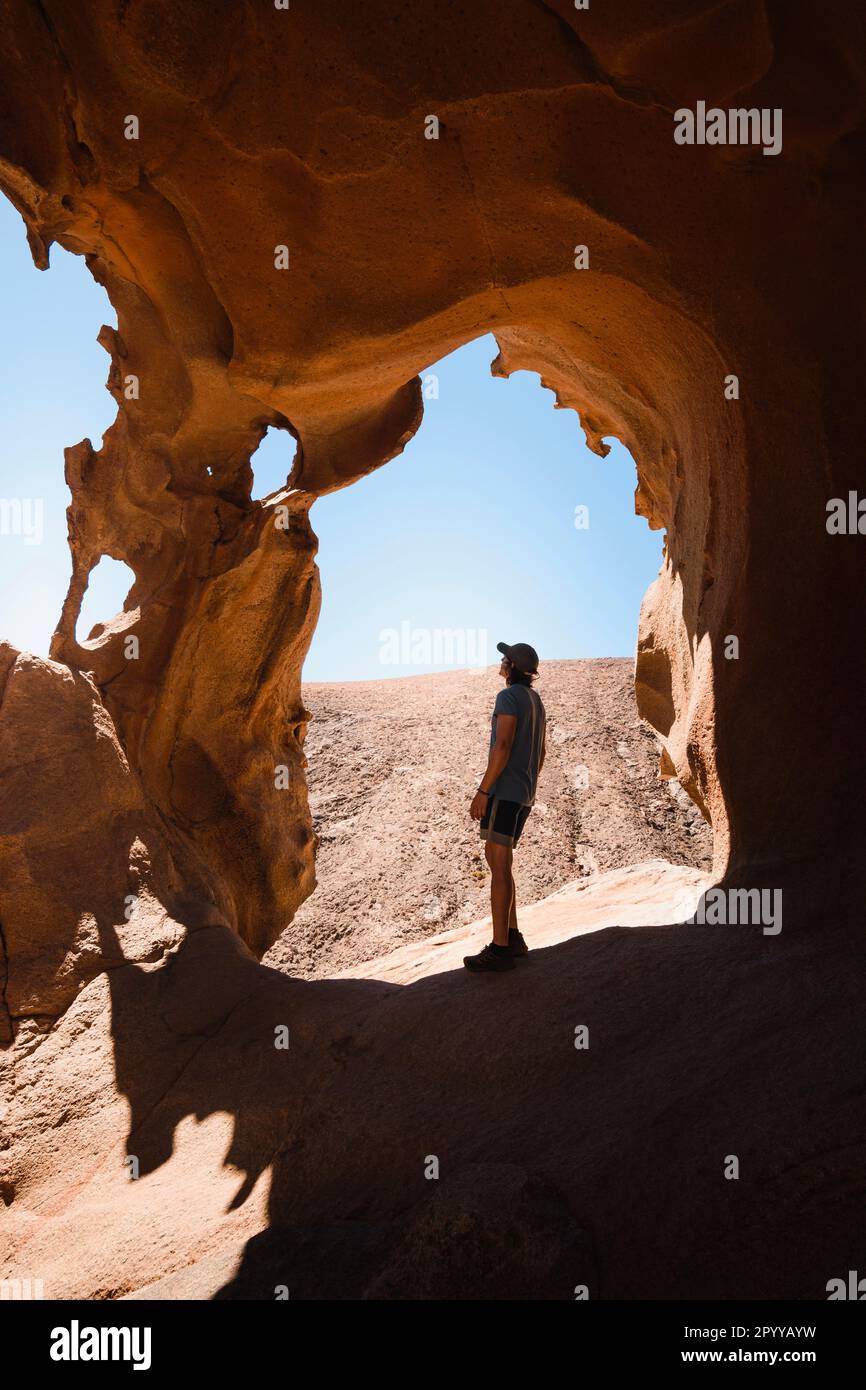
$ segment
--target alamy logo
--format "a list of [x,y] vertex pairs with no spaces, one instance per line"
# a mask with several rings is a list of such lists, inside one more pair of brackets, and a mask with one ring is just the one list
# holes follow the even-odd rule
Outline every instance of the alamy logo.
[[23,538],[25,544],[33,545],[42,543],[44,532],[44,507],[42,498],[0,498],[0,535],[4,536],[11,535]]
[[764,935],[778,935],[782,929],[782,889],[726,889],[714,887],[702,893],[693,915],[684,919],[685,924],[702,925],[761,925]]
[[866,535],[866,497],[860,498],[856,491],[850,490],[847,499],[837,498],[830,499],[826,505],[827,514],[826,529],[830,535]]
[[826,1287],[829,1301],[836,1300],[847,1300],[862,1301],[866,1300],[866,1278],[858,1278],[858,1271],[848,1270],[847,1281],[841,1277],[831,1278],[827,1283]]
[[439,629],[413,628],[409,621],[403,620],[399,629],[391,628],[382,630],[379,635],[379,659],[382,664],[395,665],[431,664],[482,669],[489,663],[487,629]]
[[720,108],[708,108],[703,100],[696,102],[696,109],[680,108],[674,114],[675,129],[674,136],[676,144],[701,145],[761,145],[765,156],[778,154],[782,148],[782,108],[757,108],[724,110]]
[[69,1327],[55,1327],[51,1333],[50,1358],[57,1361],[132,1361],[134,1370],[149,1370],[151,1363],[151,1327],[80,1327],[78,1320],[73,1319]]
[[0,1280],[0,1301],[11,1300],[42,1300],[44,1296],[44,1285],[42,1279],[22,1279],[15,1278]]

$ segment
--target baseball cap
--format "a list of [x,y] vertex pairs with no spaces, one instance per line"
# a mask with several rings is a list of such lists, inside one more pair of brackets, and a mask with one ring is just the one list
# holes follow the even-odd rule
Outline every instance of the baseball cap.
[[537,653],[533,647],[526,643],[519,643],[510,645],[500,641],[497,645],[497,650],[505,655],[517,670],[525,674],[533,674],[537,673],[539,658]]

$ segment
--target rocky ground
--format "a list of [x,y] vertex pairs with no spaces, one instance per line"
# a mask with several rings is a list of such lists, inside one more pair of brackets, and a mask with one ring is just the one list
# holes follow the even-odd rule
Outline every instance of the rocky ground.
[[[309,978],[323,977],[412,941],[482,918],[488,910],[488,877],[477,825],[468,818],[469,799],[485,767],[490,712],[500,683],[495,668],[387,680],[305,685],[304,698],[312,717],[306,743],[310,804],[318,840],[317,888],[264,959],[266,963]],[[650,730],[638,720],[632,687],[633,664],[628,658],[546,662],[538,686],[548,712],[548,753],[536,804],[515,857],[519,902],[534,903],[573,880],[655,858],[706,869],[711,861],[711,832],[678,783],[658,780],[659,745]]]
[[[866,1115],[852,1062],[862,1056],[863,934],[826,920],[790,939],[736,929],[682,924],[702,882],[696,870],[656,861],[586,877],[526,911],[533,951],[507,976],[469,976],[460,963],[485,937],[483,922],[432,935],[328,980],[299,980],[257,964],[224,926],[194,930],[161,962],[120,964],[86,984],[38,1047],[15,1047],[16,1090],[0,1279],[39,1278],[44,1298],[269,1300],[284,1285],[293,1303],[313,1299],[573,1299],[580,1283],[593,1299],[822,1299],[830,1276],[857,1267],[865,1210]],[[723,1181],[723,1155],[743,1153],[741,1182]],[[442,1162],[436,1183],[424,1177],[431,1154]],[[276,1049],[275,1033],[289,1028],[290,1048]],[[575,1049],[576,1025],[584,1026],[589,1047]],[[128,1155],[139,1158],[139,1177],[129,1180]]]

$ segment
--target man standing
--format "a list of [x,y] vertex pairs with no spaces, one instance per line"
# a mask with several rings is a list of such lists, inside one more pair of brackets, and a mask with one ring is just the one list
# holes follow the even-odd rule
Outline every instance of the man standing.
[[528,948],[517,924],[515,888],[512,869],[512,855],[535,799],[537,779],[544,762],[546,747],[546,714],[540,697],[532,687],[539,665],[536,651],[525,642],[510,646],[501,642],[496,647],[503,655],[499,673],[506,685],[497,695],[492,720],[488,766],[470,805],[471,818],[480,821],[480,832],[491,873],[491,907],[493,922],[493,941],[477,954],[463,958],[465,967],[473,971],[498,971],[514,969],[515,957],[526,955]]

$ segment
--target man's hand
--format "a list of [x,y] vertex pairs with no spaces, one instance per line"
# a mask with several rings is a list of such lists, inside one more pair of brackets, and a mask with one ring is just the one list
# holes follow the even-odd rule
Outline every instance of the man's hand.
[[473,798],[470,807],[470,814],[472,819],[480,821],[486,813],[489,797],[483,792],[477,791]]

